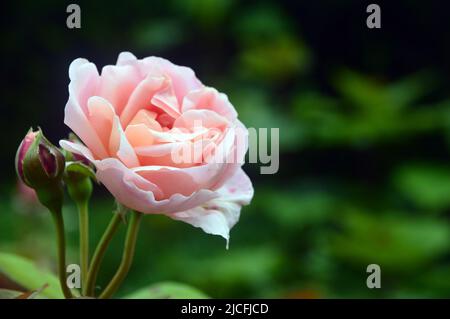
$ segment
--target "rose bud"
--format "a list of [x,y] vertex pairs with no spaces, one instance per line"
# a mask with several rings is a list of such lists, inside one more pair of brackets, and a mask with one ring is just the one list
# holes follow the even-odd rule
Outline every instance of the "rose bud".
[[[66,160],[66,167],[63,178],[67,186],[70,197],[79,204],[82,203],[86,203],[90,198],[92,191],[92,184],[91,179],[96,181],[93,163],[82,155],[62,149],[62,150]],[[70,133],[68,138],[71,142],[80,143],[80,142],[76,135],[72,133]]]
[[81,161],[71,161],[66,163],[66,169],[63,178],[67,186],[68,192],[71,198],[78,204],[83,204],[87,203],[92,193],[93,186],[91,180],[97,181],[96,180],[95,174],[91,166],[86,165]]
[[59,209],[62,204],[63,191],[62,188],[62,176],[65,166],[65,160],[63,155],[59,149],[47,140],[40,129],[34,133],[31,129],[25,137],[18,149],[16,156],[16,170],[19,177],[25,184],[35,190],[41,203],[50,209]]
[[38,132],[33,132],[31,128],[21,143],[16,154],[15,165],[16,163],[16,170],[19,177],[26,184],[25,179],[23,173],[23,160],[25,156],[26,153],[33,142],[37,133]]

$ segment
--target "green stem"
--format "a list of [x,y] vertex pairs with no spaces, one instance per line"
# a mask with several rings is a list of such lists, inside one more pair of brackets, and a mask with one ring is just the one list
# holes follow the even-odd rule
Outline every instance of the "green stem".
[[65,298],[69,299],[73,297],[71,292],[67,285],[66,275],[65,244],[64,224],[63,220],[62,211],[60,210],[58,211],[52,211],[52,215],[55,223],[57,239],[57,245],[58,267],[58,275],[61,287]]
[[140,222],[142,218],[142,213],[132,211],[127,231],[122,259],[118,269],[116,273],[110,282],[102,293],[101,293],[99,298],[103,299],[110,298],[117,290],[125,278],[131,266],[134,255],[136,241],[138,233]]
[[109,244],[111,241],[115,233],[116,233],[121,222],[121,217],[119,213],[115,213],[108,226],[100,241],[97,246],[91,261],[87,278],[86,284],[83,288],[83,295],[88,296],[94,296],[95,285],[98,273],[100,266]]
[[86,285],[89,263],[89,230],[88,207],[88,201],[83,201],[85,202],[77,203],[79,214],[79,225],[80,247],[80,257],[81,277],[82,287],[84,288]]

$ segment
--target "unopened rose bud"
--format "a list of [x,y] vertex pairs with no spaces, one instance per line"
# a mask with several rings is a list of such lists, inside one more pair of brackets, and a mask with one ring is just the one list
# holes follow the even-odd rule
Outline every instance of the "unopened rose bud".
[[20,145],[16,155],[16,168],[19,178],[27,185],[35,190],[41,203],[51,209],[59,208],[62,203],[63,192],[62,189],[62,176],[65,166],[65,160],[63,155],[59,149],[47,140],[40,129],[37,132],[29,131]]
[[91,167],[87,165],[80,161],[72,161],[66,163],[66,169],[64,175],[64,180],[67,186],[68,192],[70,196],[73,200],[79,204],[82,203],[86,203],[89,199],[92,193],[93,186],[91,180],[96,180],[95,174]]
[[34,140],[37,133],[38,132],[34,132],[30,129],[29,131],[21,143],[16,154],[16,158],[15,162],[16,166],[16,170],[19,177],[26,184],[25,179],[23,173],[23,160],[27,152]]

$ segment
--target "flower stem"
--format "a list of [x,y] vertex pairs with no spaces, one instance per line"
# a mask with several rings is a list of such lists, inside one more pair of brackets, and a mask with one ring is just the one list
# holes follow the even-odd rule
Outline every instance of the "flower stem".
[[58,275],[60,283],[64,296],[68,299],[72,298],[72,294],[70,290],[67,285],[66,274],[65,246],[64,222],[63,221],[62,210],[52,211],[51,210],[54,221],[56,229],[57,241],[58,268]]
[[115,213],[108,226],[100,241],[97,246],[91,261],[87,278],[85,287],[83,285],[83,295],[88,296],[94,296],[95,284],[100,266],[109,244],[111,241],[115,233],[116,233],[121,222],[121,217],[119,213]]
[[138,233],[139,227],[142,217],[142,213],[132,211],[127,231],[122,259],[118,269],[116,273],[110,282],[102,293],[101,293],[99,298],[104,299],[109,298],[115,293],[126,276],[131,266],[134,255],[136,241]]
[[77,203],[79,215],[79,226],[80,248],[80,257],[81,277],[82,287],[84,288],[86,285],[88,273],[89,261],[89,230],[88,207],[88,201],[82,201],[84,202]]

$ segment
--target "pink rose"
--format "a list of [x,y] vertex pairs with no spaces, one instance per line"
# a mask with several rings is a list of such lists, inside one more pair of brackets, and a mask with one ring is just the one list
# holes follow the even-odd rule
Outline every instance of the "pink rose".
[[225,94],[202,84],[190,68],[178,66],[162,58],[150,57],[139,60],[129,52],[119,54],[117,64],[103,67],[100,76],[95,65],[84,59],[75,59],[70,66],[69,98],[65,110],[65,122],[78,136],[85,145],[63,140],[59,143],[67,150],[84,156],[95,165],[98,178],[120,203],[142,213],[161,213],[201,228],[207,233],[221,235],[228,240],[231,227],[238,221],[241,207],[249,203],[253,195],[253,188],[250,180],[241,168],[247,147],[247,129],[237,118],[237,113]]

